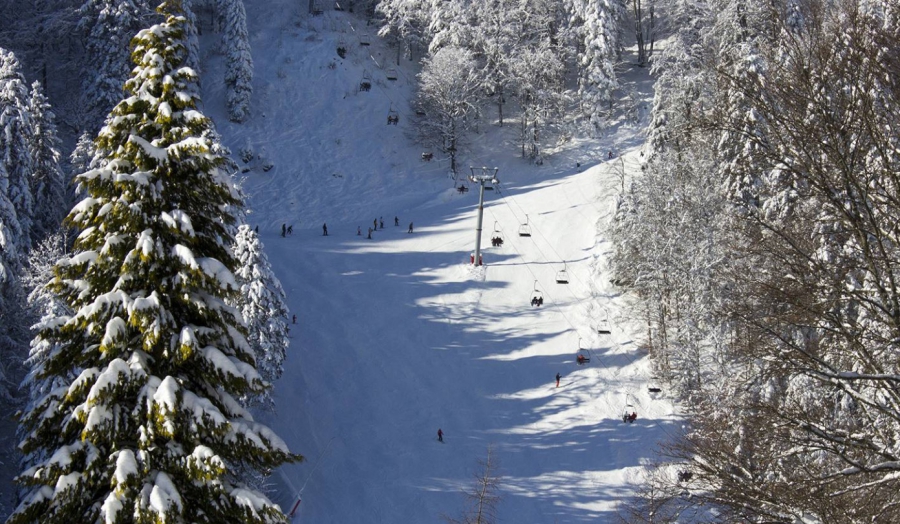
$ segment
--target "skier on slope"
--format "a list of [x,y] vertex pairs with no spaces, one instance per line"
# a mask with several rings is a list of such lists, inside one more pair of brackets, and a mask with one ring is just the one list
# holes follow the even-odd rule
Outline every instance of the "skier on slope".
[[558,389],[560,382],[561,377],[560,373],[557,373],[555,377],[556,381],[556,386]]
[[439,442],[443,442],[443,433],[441,429],[439,428],[437,432],[437,434]]

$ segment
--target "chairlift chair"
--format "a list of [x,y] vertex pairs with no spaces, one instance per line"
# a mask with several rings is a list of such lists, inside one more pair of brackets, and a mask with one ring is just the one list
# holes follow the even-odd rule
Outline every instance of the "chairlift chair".
[[559,284],[568,284],[568,276],[566,263],[564,261],[564,268],[556,273],[556,282]]
[[626,404],[623,411],[622,419],[624,423],[633,423],[636,419],[636,411],[634,405],[628,401],[628,396],[626,393]]
[[397,111],[393,109],[391,104],[388,114],[387,119],[387,125],[397,125],[399,121],[399,115]]
[[364,91],[368,92],[371,88],[372,83],[371,78],[367,70],[364,70],[362,78],[360,84],[359,91]]
[[338,43],[336,51],[340,58],[344,59],[345,58],[346,58],[347,51],[347,47],[346,42],[344,38],[341,38]]
[[576,359],[577,365],[584,365],[590,362],[590,357],[586,353],[581,347],[581,339],[579,336],[578,343],[578,349]]
[[394,81],[398,79],[398,72],[396,68],[392,67],[391,67],[386,70],[386,79],[389,80]]
[[519,236],[526,237],[531,237],[532,233],[531,228],[528,222],[528,216],[526,213],[526,222],[521,225],[519,229]]
[[499,227],[497,222],[495,220],[494,228],[493,232],[491,236],[491,240],[492,246],[497,247],[501,247],[504,242],[503,234]]
[[359,41],[360,45],[365,46],[369,46],[370,44],[370,39],[368,33],[362,33],[359,38]]
[[536,279],[534,282],[534,287],[533,291],[531,295],[531,302],[532,306],[536,306],[540,307],[543,303],[543,297],[542,293],[538,288],[538,282]]
[[598,325],[597,329],[597,333],[601,335],[610,335],[611,333],[610,325],[609,320],[609,313],[607,308],[603,308],[606,316],[604,321]]

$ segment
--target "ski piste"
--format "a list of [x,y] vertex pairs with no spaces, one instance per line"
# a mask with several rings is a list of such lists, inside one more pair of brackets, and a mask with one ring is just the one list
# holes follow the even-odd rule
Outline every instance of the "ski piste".
[[[430,522],[463,506],[460,489],[492,443],[504,482],[499,514],[508,521],[609,522],[635,492],[656,445],[682,425],[673,403],[664,395],[649,396],[650,361],[638,347],[644,329],[622,312],[628,297],[610,283],[606,265],[609,226],[622,178],[640,171],[641,127],[614,120],[601,139],[580,139],[546,147],[543,166],[527,162],[516,146],[516,126],[486,121],[468,143],[459,147],[459,179],[449,178],[449,159],[438,150],[425,162],[422,146],[410,139],[417,116],[412,106],[417,63],[401,59],[396,83],[383,80],[373,58],[395,57],[397,52],[374,35],[368,48],[353,44],[353,36],[375,30],[346,10],[307,18],[294,1],[256,2],[249,23],[254,46],[268,51],[253,55],[258,79],[252,118],[243,124],[230,123],[224,112],[223,58],[213,55],[204,73],[203,99],[231,151],[249,147],[275,166],[266,172],[251,162],[242,184],[252,210],[247,221],[258,230],[296,320],[282,378],[274,383],[275,414],[255,414],[299,454],[325,458],[281,467],[271,498],[307,522]],[[471,167],[498,167],[499,189],[485,192],[483,267],[469,265],[476,234],[477,191],[456,190]],[[649,105],[651,81],[645,70],[632,70],[620,77],[624,86]],[[437,426],[451,430],[453,447],[438,454],[429,446]],[[634,424],[621,423],[625,393],[640,416]],[[387,224],[366,239],[366,229],[379,217],[398,218],[399,227]],[[374,78],[370,92],[357,92],[364,70]],[[536,283],[545,301],[540,308],[529,304]],[[565,387],[546,387],[557,371],[566,377]],[[489,241],[496,224],[505,241],[495,248]],[[579,348],[592,356],[589,366],[576,364]],[[341,60],[334,52],[342,38],[347,42],[347,57]],[[398,125],[384,124],[390,107],[399,113]],[[295,225],[292,236],[281,238],[282,223]],[[556,283],[560,270],[567,272],[568,284]],[[517,234],[525,223],[531,236]]]

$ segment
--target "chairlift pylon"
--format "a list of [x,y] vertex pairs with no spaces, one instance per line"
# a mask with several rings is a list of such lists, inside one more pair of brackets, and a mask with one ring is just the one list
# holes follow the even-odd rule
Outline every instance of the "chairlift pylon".
[[568,279],[567,266],[564,260],[564,268],[556,273],[556,282],[559,284],[568,284]]
[[526,237],[531,237],[531,228],[528,222],[528,216],[526,213],[526,222],[520,225],[519,232],[519,236]]

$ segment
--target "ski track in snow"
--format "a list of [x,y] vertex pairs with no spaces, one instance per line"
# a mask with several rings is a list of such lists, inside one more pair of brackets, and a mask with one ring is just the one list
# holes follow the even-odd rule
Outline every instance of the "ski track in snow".
[[[605,161],[608,148],[622,153],[627,171],[639,169],[639,128],[617,124],[603,140],[565,143],[547,155],[543,166],[534,166],[517,157],[515,121],[502,128],[488,124],[461,152],[461,166],[498,166],[503,193],[486,192],[482,245],[485,267],[479,272],[466,264],[474,245],[478,187],[458,195],[437,151],[432,162],[422,162],[410,122],[416,118],[409,106],[415,75],[413,63],[404,60],[399,81],[387,81],[376,63],[395,54],[373,36],[371,47],[358,45],[360,32],[374,33],[350,13],[331,12],[307,20],[303,3],[278,0],[247,3],[255,66],[253,119],[241,125],[229,123],[223,112],[222,57],[207,52],[204,79],[205,112],[213,117],[235,156],[247,143],[264,158],[250,162],[243,184],[269,258],[286,291],[291,312],[297,315],[284,374],[275,386],[277,413],[257,415],[307,460],[278,470],[270,496],[289,512],[302,485],[302,502],[293,522],[336,523],[436,522],[442,514],[458,517],[465,505],[460,490],[470,487],[479,460],[492,444],[502,477],[498,515],[505,522],[609,522],[633,493],[643,465],[653,462],[655,446],[682,425],[670,400],[649,395],[650,362],[637,347],[643,327],[621,313],[625,298],[610,283],[604,266],[609,246],[604,234],[614,209],[620,159]],[[620,421],[628,394],[639,415],[634,425]],[[624,77],[647,99],[648,78],[636,74]],[[366,231],[376,217],[384,217],[385,228],[366,240]],[[545,300],[543,308],[529,306],[535,281]],[[501,248],[489,247],[495,223],[506,240]],[[592,355],[588,366],[575,365],[579,345]],[[365,70],[373,80],[371,92],[356,91]],[[347,59],[340,61],[334,50],[342,37],[349,48]],[[400,125],[385,125],[389,108],[399,111]],[[532,237],[517,235],[527,213]],[[294,224],[293,236],[280,238],[281,223]],[[556,284],[555,275],[566,267],[570,284]],[[608,316],[613,335],[597,335]],[[268,173],[261,170],[263,159],[275,164]],[[437,443],[437,428],[445,431],[444,444]],[[553,386],[557,371],[563,375],[559,389]],[[322,236],[322,222],[328,222],[329,237]]]

